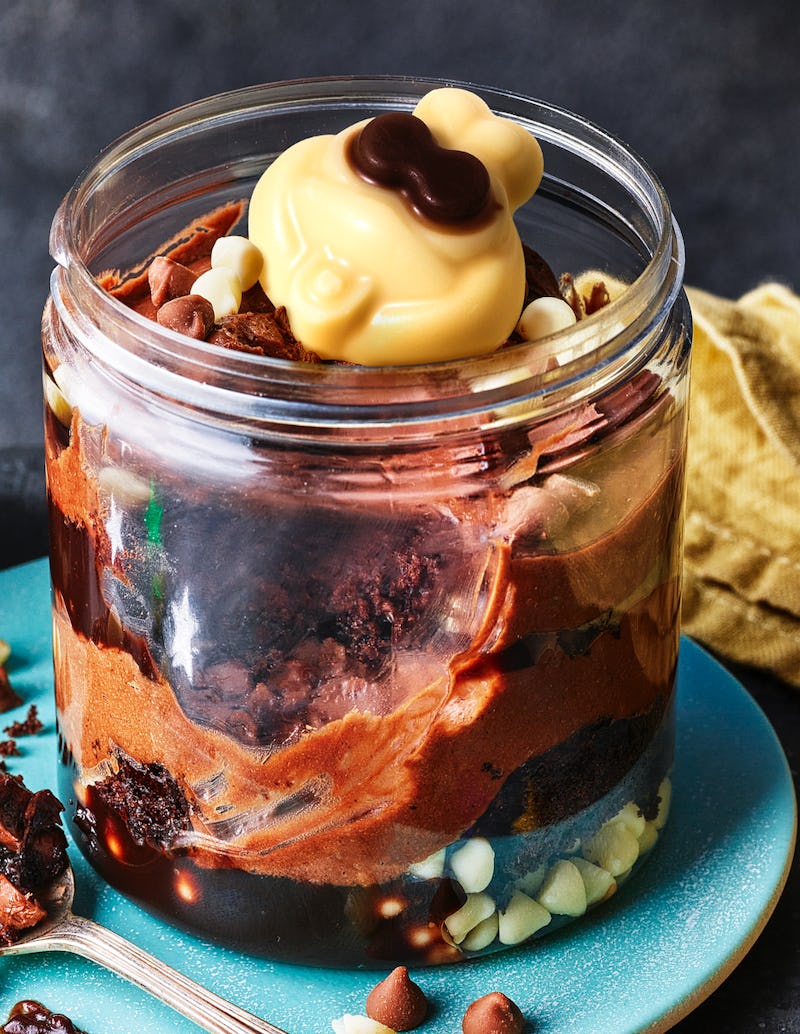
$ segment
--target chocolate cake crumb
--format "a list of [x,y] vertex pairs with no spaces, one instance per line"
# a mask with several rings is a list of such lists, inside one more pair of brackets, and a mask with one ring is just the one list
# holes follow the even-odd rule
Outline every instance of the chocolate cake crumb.
[[146,845],[162,850],[169,848],[178,834],[190,828],[190,810],[186,798],[170,773],[160,763],[141,764],[119,750],[116,755],[117,772],[92,785],[93,794],[124,823],[133,841],[140,847]]
[[573,278],[570,273],[563,273],[559,280],[559,291],[560,295],[572,308],[576,318],[579,321],[585,317],[585,304],[575,285]]
[[22,700],[12,687],[5,666],[0,663],[0,714],[21,705]]
[[32,704],[29,708],[26,718],[22,721],[16,721],[5,727],[4,730],[11,738],[38,734],[43,728],[43,724],[38,717],[38,711],[37,706]]
[[0,756],[5,757],[16,756],[20,756],[20,752],[14,739],[8,739],[0,741]]
[[285,308],[280,307],[268,312],[243,312],[222,318],[207,339],[210,343],[230,349],[282,359],[306,363],[319,362],[318,356],[304,348],[292,334]]
[[422,555],[410,544],[401,550],[396,550],[386,567],[373,575],[343,581],[331,591],[331,608],[334,613],[332,638],[344,645],[348,653],[371,671],[379,670],[386,661],[393,641],[407,633],[425,611],[428,599],[433,591],[441,564],[441,557],[435,554]]
[[62,1014],[52,1012],[38,1001],[32,1000],[24,1000],[16,1003],[12,1008],[7,1019],[0,1029],[5,1034],[85,1034],[80,1029],[76,1027],[69,1018]]
[[605,282],[599,281],[594,283],[588,295],[584,294],[584,302],[585,312],[587,316],[592,314],[609,304],[610,298]]
[[559,294],[572,308],[577,320],[581,320],[595,313],[609,304],[611,300],[606,284],[601,280],[595,281],[587,293],[580,294],[570,273],[563,273],[559,280]]

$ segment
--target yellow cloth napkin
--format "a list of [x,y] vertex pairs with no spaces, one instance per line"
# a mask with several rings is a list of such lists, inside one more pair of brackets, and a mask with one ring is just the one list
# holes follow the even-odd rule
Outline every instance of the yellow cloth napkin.
[[683,622],[684,631],[727,658],[769,670],[790,683],[800,687],[800,298],[784,286],[768,283],[732,302],[695,289],[687,290],[694,318],[694,330],[687,482]]

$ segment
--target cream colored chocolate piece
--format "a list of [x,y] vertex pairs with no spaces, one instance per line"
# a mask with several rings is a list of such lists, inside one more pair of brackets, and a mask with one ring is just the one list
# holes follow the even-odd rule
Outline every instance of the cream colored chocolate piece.
[[484,949],[490,945],[497,937],[499,926],[498,914],[495,912],[479,923],[468,933],[459,946],[464,951],[476,952]]
[[237,313],[241,304],[242,292],[242,285],[235,271],[227,267],[220,266],[208,270],[197,278],[193,285],[192,294],[206,299],[213,306],[214,318],[217,322],[224,317]]
[[63,392],[53,379],[48,376],[47,372],[43,370],[43,382],[44,396],[46,403],[57,419],[63,426],[69,427],[71,423],[73,410],[71,405]]
[[581,857],[577,856],[570,860],[582,877],[585,889],[587,908],[607,899],[616,891],[616,882],[609,872],[597,865]]
[[489,200],[483,214],[446,223],[422,215],[402,189],[369,180],[355,166],[351,155],[369,119],[334,135],[309,138],[289,148],[269,166],[254,189],[249,209],[249,237],[266,258],[260,282],[274,304],[286,307],[295,336],[321,357],[368,365],[404,365],[453,359],[492,352],[508,338],[519,318],[525,291],[525,271],[521,244],[512,214],[539,186],[543,164],[540,146],[527,130],[512,121],[495,116],[480,98],[461,89],[443,88],[429,92],[413,112],[429,128],[438,147],[475,156],[488,172]]
[[498,935],[500,942],[507,945],[519,944],[551,922],[551,913],[539,903],[520,891],[515,891],[512,895],[505,910],[500,912],[498,918],[499,922]]
[[419,879],[435,879],[441,877],[444,873],[446,854],[446,848],[442,848],[419,862],[413,863],[408,867],[409,874]]
[[532,300],[524,309],[517,325],[517,330],[521,337],[529,341],[534,341],[543,338],[574,325],[577,321],[573,309],[567,302],[560,298],[544,296]]
[[654,847],[658,840],[659,836],[659,832],[653,821],[647,821],[641,833],[638,838],[639,848],[640,854],[644,854],[650,851]]
[[572,861],[563,859],[556,862],[549,870],[540,889],[537,901],[552,914],[576,917],[581,915],[587,910],[587,893],[582,875]]
[[605,869],[614,877],[621,879],[635,863],[639,855],[639,846],[638,839],[623,822],[613,819],[603,825],[597,833],[583,844],[583,857]]
[[667,822],[670,809],[672,793],[672,785],[669,777],[665,777],[659,786],[658,791],[659,802],[658,813],[654,821],[655,830],[661,830]]
[[542,865],[535,870],[527,873],[523,876],[515,881],[514,887],[525,894],[530,897],[536,897],[545,877],[547,871],[546,866]]
[[227,268],[233,271],[238,277],[242,290],[246,291],[253,287],[258,280],[263,268],[263,257],[260,251],[248,238],[236,235],[222,236],[214,243],[210,258],[212,268]]
[[495,852],[487,839],[481,837],[477,837],[468,841],[454,852],[450,860],[450,866],[455,878],[467,893],[476,893],[485,890],[491,881],[494,871]]
[[335,1034],[398,1034],[395,1030],[377,1021],[362,1015],[352,1014],[346,1014],[340,1018],[332,1020],[332,1027]]
[[460,944],[469,933],[495,912],[495,902],[487,893],[480,893],[468,894],[463,905],[444,920],[444,928],[454,944]]

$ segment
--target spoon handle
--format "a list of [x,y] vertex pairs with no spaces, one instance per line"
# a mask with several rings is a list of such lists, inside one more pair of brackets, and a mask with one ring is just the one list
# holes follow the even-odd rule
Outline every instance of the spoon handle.
[[228,1002],[113,932],[88,919],[69,914],[50,929],[38,944],[38,948],[72,952],[98,964],[132,982],[212,1034],[287,1034],[283,1030]]

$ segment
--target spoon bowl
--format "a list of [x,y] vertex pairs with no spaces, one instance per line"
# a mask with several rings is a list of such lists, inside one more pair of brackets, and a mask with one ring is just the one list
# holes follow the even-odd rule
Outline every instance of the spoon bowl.
[[76,954],[100,965],[135,984],[212,1034],[288,1034],[284,1030],[243,1010],[210,991],[127,940],[90,919],[74,915],[72,911],[75,887],[73,870],[68,864],[64,872],[36,898],[48,914],[37,925],[23,932],[13,944],[0,946],[0,955],[11,955],[45,951],[64,951]]

